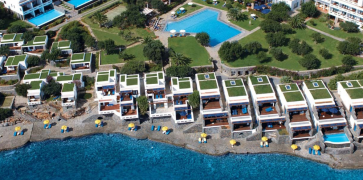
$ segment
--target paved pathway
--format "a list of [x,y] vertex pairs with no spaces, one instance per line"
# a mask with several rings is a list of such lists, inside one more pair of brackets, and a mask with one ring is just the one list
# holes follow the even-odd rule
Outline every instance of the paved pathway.
[[90,33],[92,37],[95,37],[93,38],[97,39],[93,32],[92,28],[87,24],[82,21],[79,21],[82,25],[86,26]]
[[339,41],[344,41],[345,39],[337,37],[322,31],[309,26],[306,26],[307,28],[320,33],[324,35],[332,38]]

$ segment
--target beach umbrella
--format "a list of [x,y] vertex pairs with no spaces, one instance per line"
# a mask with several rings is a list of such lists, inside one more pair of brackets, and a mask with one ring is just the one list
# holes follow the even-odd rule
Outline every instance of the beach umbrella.
[[339,112],[337,108],[329,108],[329,111],[332,113],[338,113]]
[[194,4],[191,2],[189,2],[188,5],[190,5],[190,6]]
[[180,33],[185,33],[187,31],[183,30],[180,30]]
[[236,144],[236,140],[232,139],[231,141],[230,139],[230,143],[232,146]]
[[22,127],[18,126],[16,128],[15,126],[15,131],[20,131],[22,129],[20,128]]
[[259,6],[255,6],[254,9],[259,10],[261,10],[263,8]]
[[181,11],[185,10],[185,8],[181,7],[180,9]]
[[172,11],[171,14],[174,15],[175,13],[175,11]]
[[268,6],[271,7],[272,5],[272,3],[268,3]]
[[263,4],[264,5],[260,5],[261,8],[266,8],[267,6]]
[[261,140],[264,141],[268,141],[268,139],[265,135],[264,138],[263,136]]
[[322,112],[329,112],[329,110],[324,108],[320,110],[324,111]]
[[45,119],[43,123],[45,124],[49,124],[49,120],[47,119],[46,121]]
[[255,14],[251,14],[252,17],[255,17],[257,15]]
[[133,123],[131,123],[127,126],[131,128],[135,127],[135,124]]
[[167,131],[169,129],[167,128],[169,127],[165,126],[163,128],[162,126],[162,131]]
[[95,119],[95,124],[100,124],[101,122],[101,120],[97,119],[96,121]]
[[213,2],[216,2],[218,0],[213,0]]
[[319,145],[315,145],[313,146],[314,150],[320,150],[320,146]]
[[295,150],[299,147],[295,144],[292,144],[291,147],[294,151]]
[[207,136],[207,134],[206,133],[202,133],[201,136],[202,138],[206,138]]
[[170,30],[170,33],[176,33],[176,30],[172,29],[174,30]]
[[66,130],[67,130],[67,126],[63,125],[61,128],[61,129]]

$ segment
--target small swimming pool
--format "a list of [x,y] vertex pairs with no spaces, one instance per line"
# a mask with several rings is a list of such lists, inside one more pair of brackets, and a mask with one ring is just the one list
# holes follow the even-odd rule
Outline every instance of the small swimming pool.
[[324,135],[324,141],[326,142],[337,143],[341,144],[339,143],[348,143],[350,142],[346,134],[344,133],[340,133],[336,134],[328,134]]
[[61,12],[53,9],[54,10],[51,10],[40,15],[33,18],[29,20],[28,21],[37,26],[40,26],[46,23],[56,19],[64,15],[65,14]]
[[75,8],[77,8],[89,2],[94,1],[92,0],[71,0],[67,1],[67,2],[75,6]]
[[241,33],[242,32],[218,20],[219,12],[210,9],[206,9],[194,15],[179,21],[166,23],[167,24],[164,30],[169,32],[171,30],[176,30],[178,33],[180,30],[184,30],[189,33],[194,33],[205,32],[209,34],[210,38],[210,46],[214,46],[227,40]]

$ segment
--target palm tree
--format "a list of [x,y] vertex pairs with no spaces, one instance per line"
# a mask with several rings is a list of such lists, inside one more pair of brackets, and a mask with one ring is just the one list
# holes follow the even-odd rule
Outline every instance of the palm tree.
[[237,19],[239,15],[240,11],[238,8],[233,8],[229,9],[229,10],[227,14],[227,17],[230,19],[234,20],[238,20]]
[[94,14],[93,19],[94,22],[100,25],[98,26],[101,27],[101,25],[108,21],[107,16],[98,12],[99,13]]
[[187,57],[186,58],[183,54],[176,52],[175,51],[172,55],[171,53],[172,57],[172,58],[174,62],[177,66],[180,66],[187,65],[191,63],[191,59]]
[[305,27],[304,22],[304,20],[298,16],[295,16],[291,18],[289,24],[290,24],[292,28],[303,29]]

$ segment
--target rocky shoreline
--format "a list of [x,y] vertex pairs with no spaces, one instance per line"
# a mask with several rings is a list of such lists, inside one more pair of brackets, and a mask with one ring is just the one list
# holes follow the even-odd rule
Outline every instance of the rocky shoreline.
[[[147,139],[158,142],[171,144],[180,147],[201,153],[216,156],[225,155],[230,153],[239,154],[275,153],[286,154],[304,158],[329,165],[330,167],[338,169],[358,169],[363,168],[363,162],[359,160],[363,157],[363,151],[356,151],[352,154],[339,155],[323,154],[320,156],[309,154],[307,150],[303,148],[299,148],[294,153],[288,144],[282,144],[270,143],[270,147],[266,148],[260,148],[259,141],[246,141],[237,139],[237,144],[233,149],[229,143],[230,138],[219,138],[218,135],[208,135],[208,144],[199,144],[197,140],[200,135],[200,132],[184,134],[182,130],[174,129],[168,136],[158,131],[151,131],[151,126],[154,125],[173,127],[171,122],[164,122],[153,124],[146,122],[137,125],[141,128],[136,132],[132,132],[127,130],[128,123],[124,121],[105,120],[105,126],[101,128],[96,128],[93,122],[84,122],[79,120],[65,121],[57,121],[53,120],[51,122],[53,126],[51,129],[43,129],[43,122],[20,124],[25,133],[21,136],[14,137],[13,134],[15,126],[0,127],[0,134],[3,136],[0,140],[0,150],[2,151],[14,149],[21,147],[30,142],[36,142],[55,139],[59,139],[63,140],[69,138],[73,138],[105,133],[108,134],[118,133],[142,140]],[[70,132],[66,133],[60,133],[60,126],[66,125],[70,128]],[[299,147],[304,147],[306,141],[298,143]]]

